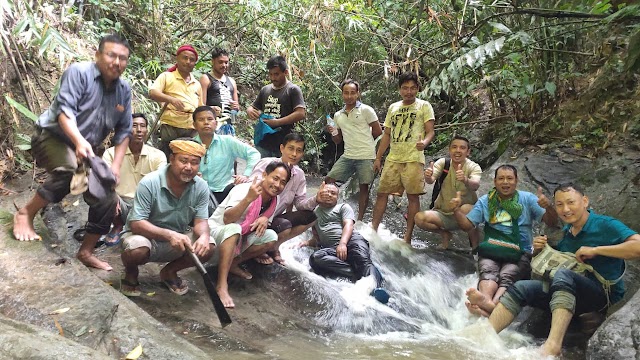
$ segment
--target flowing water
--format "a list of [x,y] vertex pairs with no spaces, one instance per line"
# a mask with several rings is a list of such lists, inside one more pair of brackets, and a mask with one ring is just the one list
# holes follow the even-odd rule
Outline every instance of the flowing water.
[[308,258],[312,251],[308,248],[295,249],[291,246],[301,239],[294,239],[282,246],[281,251],[288,268],[304,277],[308,300],[323,304],[325,309],[316,315],[316,321],[330,332],[320,331],[308,340],[297,335],[283,336],[269,346],[272,358],[331,359],[389,359],[408,358],[431,359],[540,359],[539,344],[531,337],[507,330],[499,335],[495,334],[486,320],[469,315],[464,304],[464,291],[476,285],[477,275],[470,273],[460,276],[455,274],[451,262],[412,250],[388,231],[383,229],[376,234],[365,224],[358,222],[355,226],[371,244],[373,261],[383,274],[391,298],[388,305],[383,305],[368,295],[374,284],[372,277],[363,279],[354,284],[341,280],[325,279],[309,271]]

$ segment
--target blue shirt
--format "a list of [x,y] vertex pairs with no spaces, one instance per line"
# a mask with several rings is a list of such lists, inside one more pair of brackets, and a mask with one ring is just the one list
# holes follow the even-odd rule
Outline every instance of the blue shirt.
[[161,228],[168,229],[181,233],[185,233],[190,223],[195,219],[208,219],[208,212],[209,190],[205,181],[197,176],[189,183],[180,197],[176,197],[169,188],[167,182],[167,172],[170,165],[166,165],[142,178],[136,191],[132,208],[129,213],[125,230],[130,231],[130,223],[133,221],[146,220]]
[[[521,248],[528,253],[532,253],[532,227],[533,221],[540,222],[546,210],[537,204],[538,199],[536,195],[529,192],[517,190],[519,196],[518,201],[523,207],[522,213],[518,220],[518,224],[521,240]],[[473,208],[466,217],[476,226],[482,223],[487,223],[492,225],[492,227],[506,234],[512,234],[512,220],[510,215],[502,209],[498,209],[496,216],[489,220],[488,195],[484,195],[478,199]]]
[[[561,251],[574,253],[582,246],[596,247],[601,246],[616,245],[622,243],[631,236],[637,233],[616,219],[595,213],[590,211],[589,217],[580,232],[575,237],[570,230],[572,225],[569,224],[564,227],[564,236],[556,248]],[[590,265],[601,275],[606,279],[611,280],[615,280],[622,276],[624,269],[624,260],[616,258],[604,256],[597,256],[592,259],[587,260],[584,262]],[[625,289],[623,280],[612,286],[610,301],[613,303],[619,301],[624,295]],[[588,276],[597,281],[592,275],[588,274]]]
[[[234,162],[236,158],[244,159],[247,163],[244,173],[245,176],[250,176],[253,169],[260,159],[260,153],[254,148],[229,135],[218,135],[216,134],[201,161],[200,166],[200,170],[203,179],[207,182],[209,189],[213,192],[220,192],[224,190],[226,186],[233,182],[234,168]],[[202,142],[198,134],[194,137],[198,142]]]
[[72,64],[63,74],[61,78],[59,91],[49,109],[42,114],[37,121],[37,125],[55,134],[69,144],[73,145],[58,123],[58,117],[62,112],[71,120],[76,122],[80,134],[94,147],[99,146],[112,130],[116,130],[113,140],[113,144],[119,144],[131,134],[132,125],[131,102],[131,89],[129,84],[121,79],[115,80],[110,89],[106,88],[98,68],[94,62],[81,62]]

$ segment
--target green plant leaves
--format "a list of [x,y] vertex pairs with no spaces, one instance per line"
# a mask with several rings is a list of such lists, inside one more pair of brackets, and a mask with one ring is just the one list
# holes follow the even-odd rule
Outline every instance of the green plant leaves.
[[26,117],[30,119],[35,122],[38,120],[38,116],[25,107],[25,106],[14,100],[7,94],[5,94],[5,98],[9,104],[17,110]]

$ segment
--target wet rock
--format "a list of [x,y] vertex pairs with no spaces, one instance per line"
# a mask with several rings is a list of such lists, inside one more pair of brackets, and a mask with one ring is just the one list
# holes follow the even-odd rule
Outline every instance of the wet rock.
[[587,351],[587,359],[598,360],[637,359],[640,354],[640,319],[637,309],[640,308],[640,294],[637,294],[620,309],[608,318],[605,322],[596,332],[589,341]]

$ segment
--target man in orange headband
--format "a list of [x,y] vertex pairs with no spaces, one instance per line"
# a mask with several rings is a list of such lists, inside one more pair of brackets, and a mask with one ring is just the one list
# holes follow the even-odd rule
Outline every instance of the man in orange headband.
[[[206,150],[204,146],[189,138],[181,138],[169,142],[170,153],[169,164],[145,176],[140,182],[136,191],[133,207],[129,213],[123,237],[124,250],[121,256],[125,269],[125,276],[121,281],[120,291],[127,296],[140,296],[138,277],[138,266],[151,262],[165,262],[169,263],[160,271],[160,279],[174,294],[183,295],[189,290],[187,284],[178,277],[177,272],[195,265],[186,251],[194,252],[204,263],[211,257],[213,248],[210,244],[209,226],[207,222],[209,191],[206,181],[195,175],[199,172],[200,161]],[[189,232],[190,223],[193,223]]]
[[195,49],[190,45],[183,45],[176,51],[176,64],[158,76],[156,80],[150,89],[149,94],[150,98],[160,103],[163,108],[160,117],[160,141],[159,148],[169,157],[170,153],[169,144],[172,140],[181,137],[192,137],[196,135],[191,118],[194,109],[202,104],[200,95],[202,90],[199,82],[191,73],[198,59],[198,55]]

